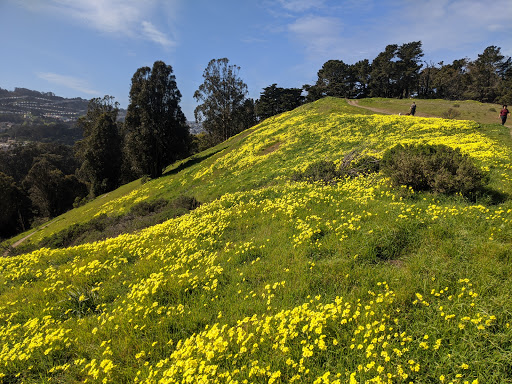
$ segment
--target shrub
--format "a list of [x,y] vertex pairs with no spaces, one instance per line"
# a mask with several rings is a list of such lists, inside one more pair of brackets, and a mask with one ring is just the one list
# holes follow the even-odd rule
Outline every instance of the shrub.
[[[111,237],[115,237],[123,233],[129,233],[161,223],[167,220],[187,213],[192,210],[196,209],[201,204],[198,200],[190,196],[179,196],[174,200],[170,201],[163,199],[157,199],[150,201],[142,201],[133,206],[130,211],[123,215],[111,217],[105,214],[100,215],[84,223],[74,224],[65,229],[42,240],[37,246],[29,245],[28,248],[23,248],[23,251],[35,249],[42,247],[55,248],[61,248],[105,239]],[[9,253],[14,255],[14,250]]]
[[488,109],[490,110],[488,111],[493,112],[497,112],[497,110],[493,107],[492,107]]
[[359,151],[354,150],[346,154],[337,170],[334,162],[325,160],[320,160],[309,165],[304,172],[295,172],[292,176],[292,180],[297,181],[304,181],[304,180],[313,182],[318,181],[322,181],[326,183],[333,182],[336,178],[345,177],[353,177],[364,174],[378,172],[380,168],[380,160],[372,156],[362,156]]
[[455,119],[461,115],[462,114],[458,111],[451,108],[448,109],[448,110],[442,113],[442,116],[447,119]]
[[334,162],[325,160],[321,160],[310,164],[303,173],[297,172],[292,175],[292,179],[296,181],[301,181],[305,180],[310,181],[323,181],[327,183],[333,180],[338,176]]
[[384,174],[390,177],[394,185],[404,185],[412,187],[415,191],[432,191],[437,193],[450,194],[460,193],[466,196],[484,188],[484,175],[471,161],[469,157],[460,153],[460,149],[453,149],[444,145],[403,145],[399,144],[384,153],[381,165]]
[[338,172],[339,176],[344,177],[346,176],[353,177],[357,176],[361,174],[368,174],[380,171],[380,160],[372,156],[365,155],[361,155],[360,152],[354,150],[345,155],[339,167],[339,171]]

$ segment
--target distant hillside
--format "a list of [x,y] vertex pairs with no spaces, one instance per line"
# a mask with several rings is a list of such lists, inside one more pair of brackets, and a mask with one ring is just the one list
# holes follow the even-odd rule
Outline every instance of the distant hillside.
[[74,98],[70,99],[57,96],[50,92],[45,93],[16,87],[14,91],[10,91],[0,88],[0,114],[26,116],[33,116],[56,119],[64,121],[73,121],[87,112],[88,100],[80,98]]
[[[463,120],[375,114],[340,99],[326,98],[268,119],[215,147],[169,166],[163,178],[135,181],[60,216],[26,241],[33,244],[64,231],[72,235],[79,223],[134,214],[132,210],[149,210],[155,202],[193,196],[202,204],[186,214],[141,230],[64,249],[41,248],[29,253],[0,259],[0,383],[60,382],[65,383],[294,383],[317,384],[398,383],[511,383],[512,309],[512,140],[508,127]],[[498,201],[488,194],[472,198],[415,191],[405,187],[394,187],[381,170],[323,182],[295,181],[294,175],[323,160],[341,166],[354,151],[377,159],[397,144],[440,144],[459,149],[487,175],[489,191],[504,198]]]

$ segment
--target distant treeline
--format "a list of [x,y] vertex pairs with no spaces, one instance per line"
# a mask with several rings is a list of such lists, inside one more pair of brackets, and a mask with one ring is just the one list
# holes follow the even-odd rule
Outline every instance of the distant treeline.
[[[248,97],[248,87],[239,75],[240,67],[230,64],[227,58],[211,60],[202,74],[204,81],[194,93],[194,97],[199,103],[194,112],[197,121],[201,124],[205,132],[192,136],[180,106],[181,96],[172,67],[158,60],[151,67],[138,68],[131,80],[130,101],[124,122],[119,120],[119,104],[110,96],[90,100],[86,115],[79,119],[76,126],[80,135],[73,131],[73,140],[81,138],[73,147],[54,143],[20,144],[0,153],[0,238],[10,236],[29,227],[40,220],[56,216],[75,206],[137,178],[153,178],[161,176],[167,166],[173,162],[221,142],[267,118],[293,109],[305,103],[329,96],[348,98],[380,97],[397,98],[438,98],[455,100],[466,99],[495,103],[506,103],[512,101],[512,63],[510,58],[502,55],[498,47],[490,46],[474,60],[461,59],[449,64],[423,62],[422,42],[418,41],[399,45],[389,45],[371,62],[366,59],[349,65],[340,60],[328,60],[318,72],[316,83],[298,88],[283,88],[275,84],[265,87],[256,101]],[[57,97],[50,93],[43,94],[29,90],[31,96]],[[27,95],[27,89],[16,89],[14,94]],[[19,127],[18,135],[29,134]],[[8,91],[0,89],[0,96]]]
[[[53,119],[45,119],[37,117],[33,118],[28,123],[22,116],[12,115],[5,115],[5,120],[11,124],[8,128],[0,129],[0,142],[5,142],[9,140],[15,140],[19,142],[32,142],[55,143],[71,145],[82,138],[82,130],[77,126],[76,122],[66,122]],[[0,124],[2,121],[2,115],[0,115]]]
[[84,102],[86,100],[79,98],[67,99],[56,95],[52,92],[41,92],[24,88],[16,87],[13,92],[8,90],[0,88],[0,97],[26,97],[24,96],[30,97],[43,98],[60,101],[64,101],[75,100]]
[[306,85],[302,88],[307,91],[307,101],[313,101],[325,96],[331,96],[351,98],[381,97],[394,98],[434,98],[454,100],[472,100],[491,103],[506,103],[512,100],[512,59],[501,54],[501,48],[489,45],[474,61],[467,58],[455,60],[450,64],[426,62],[422,61],[423,53],[421,40],[400,45],[389,45],[371,62],[367,59],[349,65],[340,60],[328,60],[318,72],[317,82],[313,85]]

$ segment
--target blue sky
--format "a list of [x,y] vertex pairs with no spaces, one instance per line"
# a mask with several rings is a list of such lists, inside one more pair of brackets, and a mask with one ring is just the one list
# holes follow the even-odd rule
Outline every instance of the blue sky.
[[350,64],[366,58],[371,60],[389,44],[399,44],[422,40],[425,61],[450,63],[454,60],[466,57],[474,60],[489,44],[501,47],[503,55],[512,56],[512,0],[337,0],[217,0],[0,0],[0,87],[9,90],[19,87],[54,93],[60,96],[90,98],[112,95],[125,109],[129,102],[128,96],[132,74],[141,66],[151,66],[156,59],[172,65],[182,97],[181,106],[188,119],[194,120],[193,111],[196,105],[193,94],[203,80],[202,73],[211,59],[227,57],[231,63],[241,67],[240,75],[249,87],[249,96],[256,99],[264,87],[276,83],[282,87],[298,87],[315,82],[317,72],[328,59],[340,59]]

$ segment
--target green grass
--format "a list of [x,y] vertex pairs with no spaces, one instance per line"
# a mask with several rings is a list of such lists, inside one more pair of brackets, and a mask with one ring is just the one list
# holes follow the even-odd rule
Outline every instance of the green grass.
[[[512,199],[493,206],[486,201],[471,202],[460,196],[444,196],[395,188],[380,174],[340,180],[332,184],[290,182],[292,174],[321,159],[338,162],[354,147],[377,156],[397,143],[416,141],[458,146],[489,174],[491,187],[512,196],[512,142],[507,127],[416,117],[361,114],[343,100],[328,98],[271,119],[206,152],[169,167],[166,176],[143,184],[136,182],[70,213],[58,223],[87,220],[102,212],[111,215],[122,214],[141,201],[189,195],[204,203],[194,211],[133,234],[65,249],[44,249],[24,255],[0,259],[0,345],[0,382],[104,382],[186,382],[313,383],[394,382],[512,383],[512,301],[510,297],[512,282]],[[39,238],[58,231],[50,225]]]
[[475,101],[454,101],[438,99],[398,99],[376,98],[360,99],[358,101],[360,105],[375,108],[382,109],[390,113],[400,113],[404,114],[409,112],[410,106],[414,100],[417,106],[416,115],[424,115],[434,117],[445,117],[450,110],[457,115],[453,118],[461,120],[473,120],[483,124],[502,124],[498,116],[502,106],[497,104],[482,103]]

